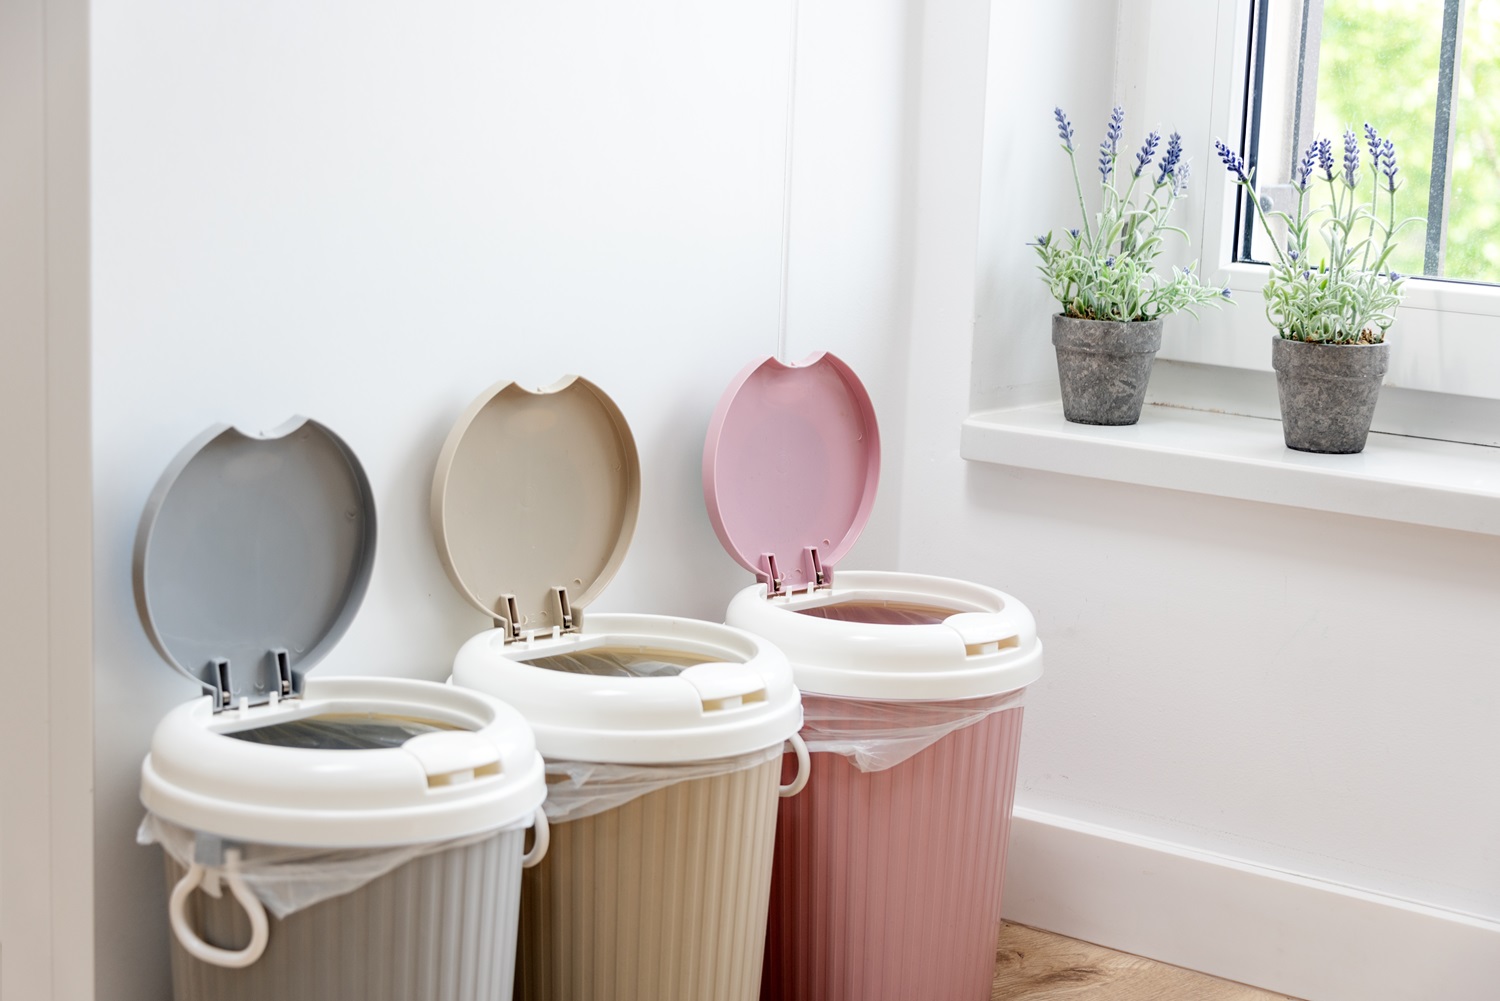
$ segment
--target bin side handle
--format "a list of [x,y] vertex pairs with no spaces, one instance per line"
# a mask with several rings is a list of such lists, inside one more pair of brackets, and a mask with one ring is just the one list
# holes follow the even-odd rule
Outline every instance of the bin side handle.
[[205,867],[195,861],[174,887],[169,902],[169,917],[172,928],[178,940],[187,952],[195,958],[212,965],[235,969],[248,967],[259,959],[267,946],[269,935],[269,923],[263,904],[238,874],[240,854],[235,848],[225,852],[224,877],[234,897],[245,911],[251,926],[251,940],[242,950],[227,950],[205,943],[192,928],[186,914],[186,900],[204,879]]
[[539,806],[535,811],[533,823],[534,838],[532,848],[522,856],[522,868],[531,868],[539,864],[546,855],[550,842],[550,828],[544,809]]
[[779,787],[779,797],[788,798],[797,795],[806,785],[810,776],[810,756],[805,742],[799,733],[791,736],[788,741],[791,745],[797,759],[798,771],[792,783]]

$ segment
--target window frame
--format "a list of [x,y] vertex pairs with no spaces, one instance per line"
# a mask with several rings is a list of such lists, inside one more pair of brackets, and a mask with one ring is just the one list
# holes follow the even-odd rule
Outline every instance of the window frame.
[[[1160,359],[1193,364],[1199,380],[1244,385],[1229,369],[1265,373],[1258,391],[1226,403],[1233,412],[1263,416],[1274,400],[1268,343],[1274,332],[1265,316],[1261,297],[1267,266],[1235,260],[1237,190],[1211,151],[1214,138],[1240,145],[1248,95],[1252,0],[1147,0],[1120,0],[1114,92],[1125,106],[1182,132],[1196,173],[1183,224],[1192,241],[1181,261],[1199,257],[1201,273],[1227,284],[1238,305],[1203,312],[1200,320],[1178,316],[1167,321]],[[1375,430],[1492,445],[1500,434],[1500,286],[1412,277],[1391,335],[1392,361]],[[1158,402],[1192,403],[1167,397]]]

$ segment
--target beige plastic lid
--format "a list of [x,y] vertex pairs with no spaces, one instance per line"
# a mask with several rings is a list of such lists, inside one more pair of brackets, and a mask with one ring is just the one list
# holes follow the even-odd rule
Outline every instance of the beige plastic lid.
[[456,587],[475,606],[493,617],[509,634],[578,628],[582,608],[607,586],[623,560],[637,520],[640,488],[639,459],[633,436],[622,413],[608,395],[585,378],[569,376],[536,392],[508,382],[491,387],[470,405],[452,428],[437,462],[431,497],[431,521],[439,556]]

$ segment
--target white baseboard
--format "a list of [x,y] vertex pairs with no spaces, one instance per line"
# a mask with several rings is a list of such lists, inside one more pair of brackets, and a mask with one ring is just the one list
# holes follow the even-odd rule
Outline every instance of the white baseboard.
[[1500,998],[1500,924],[1282,872],[1034,810],[1016,808],[1003,901],[1006,919],[1310,1001],[1493,1001]]

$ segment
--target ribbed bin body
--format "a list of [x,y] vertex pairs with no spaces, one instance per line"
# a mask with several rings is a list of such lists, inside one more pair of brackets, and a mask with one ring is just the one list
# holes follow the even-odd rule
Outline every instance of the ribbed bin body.
[[547,858],[524,875],[518,997],[527,1001],[751,1001],[758,996],[771,880],[780,762],[774,759],[747,770],[676,784],[599,814],[553,825]]
[[[1023,710],[1018,705],[951,734],[891,770],[863,773],[840,754],[816,752],[807,789],[782,804],[776,834],[776,853],[762,998],[766,1001],[989,1001],[991,990]],[[790,775],[796,762],[784,762]]]
[[[514,829],[475,844],[418,858],[354,891],[319,903],[280,920],[272,918],[268,946],[257,962],[244,969],[224,969],[193,958],[171,937],[175,1001],[508,1001],[512,996],[524,831]],[[200,890],[191,896],[187,913],[204,941],[227,948],[241,948],[251,937],[245,913],[227,891],[215,900]],[[168,856],[168,892],[185,871]]]

